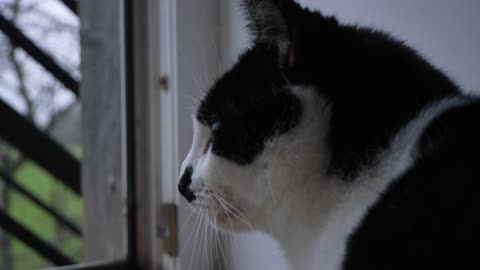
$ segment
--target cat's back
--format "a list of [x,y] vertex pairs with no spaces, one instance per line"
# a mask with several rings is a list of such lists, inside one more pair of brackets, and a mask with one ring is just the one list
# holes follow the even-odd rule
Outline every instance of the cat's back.
[[343,262],[343,270],[362,269],[462,269],[467,266],[475,268],[480,267],[480,262],[477,258],[477,245],[480,239],[480,224],[478,216],[480,212],[480,131],[477,127],[480,114],[480,102],[477,98],[464,105],[446,111],[434,119],[421,136],[418,147],[418,157],[413,166],[392,183],[371,208],[353,233],[349,237],[346,255]]

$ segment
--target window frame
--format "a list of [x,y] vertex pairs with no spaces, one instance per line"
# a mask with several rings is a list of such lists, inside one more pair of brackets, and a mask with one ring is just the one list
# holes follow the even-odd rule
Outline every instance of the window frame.
[[[136,160],[135,138],[136,134],[135,129],[135,84],[133,63],[134,59],[134,22],[133,20],[136,1],[130,0],[120,0],[112,2],[116,4],[120,10],[119,31],[120,46],[123,56],[120,62],[120,67],[117,67],[120,74],[122,87],[119,93],[121,99],[122,139],[122,153],[124,161],[122,165],[124,172],[123,186],[124,196],[124,207],[125,211],[124,216],[126,224],[126,249],[123,257],[113,260],[109,260],[56,267],[45,268],[49,270],[104,270],[115,269],[119,270],[124,269],[140,269],[138,261],[137,250],[137,217],[136,213],[139,206],[136,200],[136,168],[135,164]],[[95,5],[96,1],[82,1],[77,4],[84,5]],[[72,4],[70,0],[69,5]]]

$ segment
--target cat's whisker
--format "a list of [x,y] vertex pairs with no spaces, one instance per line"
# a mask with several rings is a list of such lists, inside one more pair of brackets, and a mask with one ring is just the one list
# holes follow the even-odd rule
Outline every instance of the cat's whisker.
[[212,192],[212,195],[216,198],[221,201],[227,206],[229,206],[226,208],[232,209],[230,210],[234,211],[240,215],[245,219],[247,220],[247,219],[240,210],[239,210],[234,206],[219,195],[218,193]]
[[210,254],[210,260],[211,268],[213,269],[215,264],[214,259],[215,255],[214,254],[214,249],[213,251],[214,246],[212,242],[214,235],[213,236],[212,225],[212,219],[214,218],[215,212],[216,211],[212,210],[213,214],[210,216],[207,232],[209,246]]
[[192,250],[190,261],[188,267],[188,269],[192,269],[190,268],[193,261],[196,260],[197,249],[196,248],[199,237],[198,236],[199,230],[201,226],[202,217],[203,216],[199,214],[198,217],[200,217],[196,220],[198,220],[195,232],[194,243]]
[[[205,257],[202,253],[202,249],[204,254],[205,250],[204,239],[204,232],[201,227],[200,229],[200,237],[198,251],[199,249],[198,256],[199,257],[201,257],[202,270],[204,268],[205,262]],[[202,217],[201,224],[200,226],[202,227],[205,226],[205,210],[206,209],[202,208]],[[203,244],[203,249],[202,247]]]
[[[193,224],[193,230],[190,230],[190,231],[187,242],[183,245],[180,246],[180,248],[179,255],[181,256],[185,254],[189,249],[192,245],[191,244],[195,241],[193,236],[194,236],[196,226],[198,223],[199,218],[197,215],[197,218]],[[189,256],[192,257],[192,255]],[[193,253],[193,250],[192,251]]]
[[217,199],[220,204],[224,204],[226,211],[230,212],[231,214],[239,220],[246,224],[251,229],[253,229],[253,227],[245,216],[237,209],[232,205],[226,201],[217,194],[216,193],[212,193],[213,197]]
[[201,243],[199,244],[203,245],[202,251],[203,249],[203,254],[199,253],[201,254],[198,255],[202,257],[202,270],[205,265],[206,258],[205,254],[206,250],[206,242],[205,244],[206,238],[205,230],[206,228],[207,216],[205,212],[207,211],[204,207],[203,211],[203,215],[202,226],[205,228],[202,228],[201,233]]
[[[219,201],[220,206],[223,208],[228,221],[230,227],[230,231],[234,231],[234,227],[230,217],[230,212],[226,209],[224,204]],[[233,235],[230,233],[228,233],[229,238],[231,247],[230,249],[231,251],[234,247],[234,243],[233,245],[234,240],[233,239]]]
[[229,208],[235,211],[240,215],[246,220],[248,220],[244,215],[243,213],[230,203],[219,195],[219,194],[214,192],[213,194],[220,200],[228,206],[231,207]]
[[204,236],[204,256],[206,260],[207,270],[209,266],[208,245],[208,214],[209,212],[207,207],[206,212],[206,217],[204,220],[204,232],[203,230]]
[[[188,238],[189,239],[187,243],[183,246],[180,249],[180,255],[182,255],[187,249],[187,247],[189,247],[193,240],[193,237],[192,237],[195,231],[196,227],[198,224],[200,218],[199,215],[195,215],[196,217],[195,222],[193,222],[194,226],[193,225],[193,230],[190,231]],[[185,227],[179,227],[181,228],[180,231],[182,233],[184,231]],[[189,217],[193,216],[194,212],[196,214],[193,210],[189,216]],[[186,222],[183,223],[186,224]]]
[[213,233],[211,224],[209,224],[208,229],[208,239],[209,243],[208,248],[210,251],[210,263],[213,270],[215,263],[214,257],[215,259],[214,249],[215,247],[212,242],[214,236]]
[[200,244],[203,245],[202,251],[203,249],[203,255],[201,251],[199,255],[202,259],[202,269],[203,269],[205,265],[206,255],[205,257],[206,245],[205,243],[206,239],[205,230],[206,222],[206,218],[205,211],[206,211],[204,208],[203,215],[203,222],[202,226],[204,226],[203,230],[201,232],[201,239]]
[[226,260],[228,261],[228,257],[229,259],[231,256],[231,239],[230,241],[229,237],[226,232],[221,232],[220,234],[225,240],[225,244],[224,248]]
[[224,69],[221,60],[220,51],[217,44],[217,41],[213,40],[211,40],[212,46],[214,47],[216,59],[218,72],[220,73],[224,73],[225,70]]
[[187,223],[191,218],[195,212],[193,210],[184,221],[179,228],[180,228],[180,232],[182,232],[185,228],[185,226]]
[[[222,242],[220,241],[219,234],[218,230],[215,230],[216,241],[220,250],[220,252],[223,258],[225,267],[227,267],[227,262],[226,257],[223,250],[222,246]],[[217,219],[215,216],[214,222],[216,229],[217,227]],[[221,269],[220,263],[220,259],[218,255],[217,253],[217,255],[219,263],[219,269]],[[218,254],[218,249],[217,252]]]
[[[227,215],[228,217],[228,214],[232,214],[232,216],[237,218],[238,219],[242,221],[238,216],[236,216],[234,212],[223,202],[222,201],[218,196],[217,198],[215,194],[214,197],[222,207]],[[233,225],[232,228],[233,230]]]
[[[210,233],[209,231],[210,250],[211,258],[210,256],[212,269],[214,268],[217,263],[218,265],[218,260],[216,264],[215,259],[218,255],[218,252],[216,251],[215,236],[215,230],[213,227],[213,220],[212,220],[211,220],[209,228]],[[213,217],[211,218],[213,219]]]
[[[214,228],[211,228],[212,232],[212,238],[213,236],[212,242],[213,240],[213,248],[215,253],[214,256],[216,258],[216,262],[219,270],[221,268],[218,251],[218,243],[216,240],[217,235],[216,224],[216,215],[213,215],[212,220],[212,227]],[[213,256],[213,251],[212,254]]]
[[[222,241],[220,241],[219,233],[217,227],[218,229],[217,222],[217,218],[215,215],[215,235],[216,241],[220,250],[220,254],[222,255],[223,261],[225,265],[226,268],[227,266],[227,260],[225,256],[225,254],[222,247]],[[221,269],[220,263],[220,257],[219,259],[219,269]],[[216,255],[219,257],[218,255],[218,254]],[[218,253],[218,250],[217,251]]]
[[230,237],[231,247],[230,252],[231,250],[231,254],[233,254],[233,250],[235,250],[237,246],[237,242],[233,233],[230,232],[228,233]]
[[214,267],[214,262],[213,257],[214,257],[212,248],[213,248],[212,244],[211,219],[212,218],[210,212],[209,214],[207,209],[207,218],[208,216],[206,227],[206,244],[207,248],[206,249],[207,265],[208,269],[213,269]]

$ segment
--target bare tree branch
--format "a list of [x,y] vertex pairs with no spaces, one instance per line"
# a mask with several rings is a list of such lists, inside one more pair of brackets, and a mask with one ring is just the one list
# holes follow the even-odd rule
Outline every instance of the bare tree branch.
[[9,55],[10,62],[13,64],[13,67],[18,80],[18,90],[27,108],[27,113],[26,117],[30,120],[34,121],[35,111],[35,105],[33,101],[30,97],[29,92],[25,83],[25,75],[23,71],[22,67],[16,58],[15,55],[17,48],[13,46],[13,43],[10,48]]

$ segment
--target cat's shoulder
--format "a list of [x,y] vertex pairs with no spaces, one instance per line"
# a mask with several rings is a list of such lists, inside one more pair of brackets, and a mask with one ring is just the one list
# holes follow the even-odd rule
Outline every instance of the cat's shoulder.
[[480,220],[477,216],[480,206],[480,168],[478,164],[478,154],[480,150],[480,130],[476,127],[480,113],[480,100],[472,99],[459,106],[446,110],[435,118],[422,133],[418,146],[418,157],[411,167],[401,175],[385,190],[377,201],[369,210],[354,232],[350,235],[343,267],[344,270],[360,269],[364,266],[370,269],[457,269],[463,265],[467,266],[476,261],[476,255],[472,248],[480,238]]

